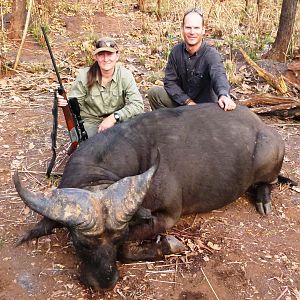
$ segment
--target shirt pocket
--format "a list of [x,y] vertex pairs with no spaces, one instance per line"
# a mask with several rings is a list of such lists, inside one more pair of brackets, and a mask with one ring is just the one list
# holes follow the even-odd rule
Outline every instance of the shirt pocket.
[[90,91],[90,96],[86,98],[87,103],[92,106],[95,106],[100,100],[101,102],[101,93],[99,89],[97,88],[92,87]]
[[110,101],[106,104],[108,105],[115,110],[117,110],[123,107],[125,103],[124,102],[124,98],[122,94],[122,91],[120,91],[116,89],[117,90],[113,90],[110,94]]
[[101,115],[103,112],[104,107],[103,106],[103,102],[101,92],[100,93],[99,89],[93,88],[92,87],[88,96],[87,96],[85,100],[85,104],[91,114],[96,115]]
[[205,87],[205,84],[208,80],[204,74],[202,73],[198,73],[194,74],[191,78],[189,83],[191,85],[189,86],[196,87],[199,89],[201,89]]

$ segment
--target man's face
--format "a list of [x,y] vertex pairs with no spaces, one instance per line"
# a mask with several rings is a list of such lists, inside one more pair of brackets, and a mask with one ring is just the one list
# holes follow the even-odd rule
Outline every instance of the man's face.
[[182,32],[185,43],[189,46],[191,46],[200,45],[202,41],[203,36],[205,32],[205,29],[202,24],[203,21],[201,16],[197,13],[196,12],[192,12],[187,15],[186,15],[182,29]]
[[99,52],[99,53],[95,55],[95,59],[98,63],[99,67],[100,67],[101,71],[109,71],[113,69],[114,69],[115,66],[117,61],[118,61],[119,55],[117,52],[112,52],[102,51],[104,52]]

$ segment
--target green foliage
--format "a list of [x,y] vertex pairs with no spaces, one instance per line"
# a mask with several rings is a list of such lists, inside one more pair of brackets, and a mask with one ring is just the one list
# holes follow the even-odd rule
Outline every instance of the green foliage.
[[162,80],[164,77],[164,73],[161,71],[157,72],[150,72],[146,79],[147,81],[153,83],[154,85],[157,80]]
[[235,69],[236,71],[236,66],[234,61],[232,60],[225,60],[224,63],[225,68],[228,79],[231,85],[235,85],[240,83],[242,80],[241,76],[237,75]]
[[81,3],[78,1],[74,1],[71,6],[68,1],[58,1],[58,3],[56,9],[58,12],[63,13],[70,16],[72,15],[74,16],[79,14],[81,9]]
[[230,36],[224,40],[224,43],[231,47],[232,48],[240,48],[240,47],[247,50],[248,55],[254,60],[258,59],[260,55],[268,49],[275,39],[269,35],[260,35],[256,34],[255,36],[254,33],[251,37],[244,35],[240,35]]
[[59,174],[54,174],[52,173],[49,178],[48,180],[49,182],[49,186],[53,187],[57,187],[58,186],[62,176]]
[[[33,36],[35,40],[38,44],[42,46],[46,46],[43,34],[41,30],[41,28],[39,24],[33,24],[33,25],[29,27],[29,32],[32,33]],[[50,31],[47,23],[45,26],[47,35]]]
[[0,249],[3,247],[6,242],[6,238],[4,236],[0,236]]

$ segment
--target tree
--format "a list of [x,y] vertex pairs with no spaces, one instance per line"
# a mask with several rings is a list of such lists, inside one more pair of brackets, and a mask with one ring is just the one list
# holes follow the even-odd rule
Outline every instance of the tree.
[[295,21],[297,8],[297,4],[298,0],[283,0],[282,5],[280,17],[279,25],[276,38],[274,42],[271,50],[267,53],[265,57],[273,60],[282,62],[286,61],[287,53],[290,42],[292,37]]
[[26,13],[26,0],[13,0],[12,7],[12,17],[10,21],[10,24],[8,28],[8,35],[10,39],[20,39],[22,36],[23,30],[25,25]]

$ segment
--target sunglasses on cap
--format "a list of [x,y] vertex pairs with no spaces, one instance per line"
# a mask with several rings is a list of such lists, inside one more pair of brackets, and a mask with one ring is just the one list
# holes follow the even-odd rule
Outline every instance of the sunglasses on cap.
[[115,41],[111,39],[107,38],[105,38],[98,40],[95,44],[95,46],[96,48],[93,54],[95,55],[96,54],[102,52],[118,52],[118,47]]

